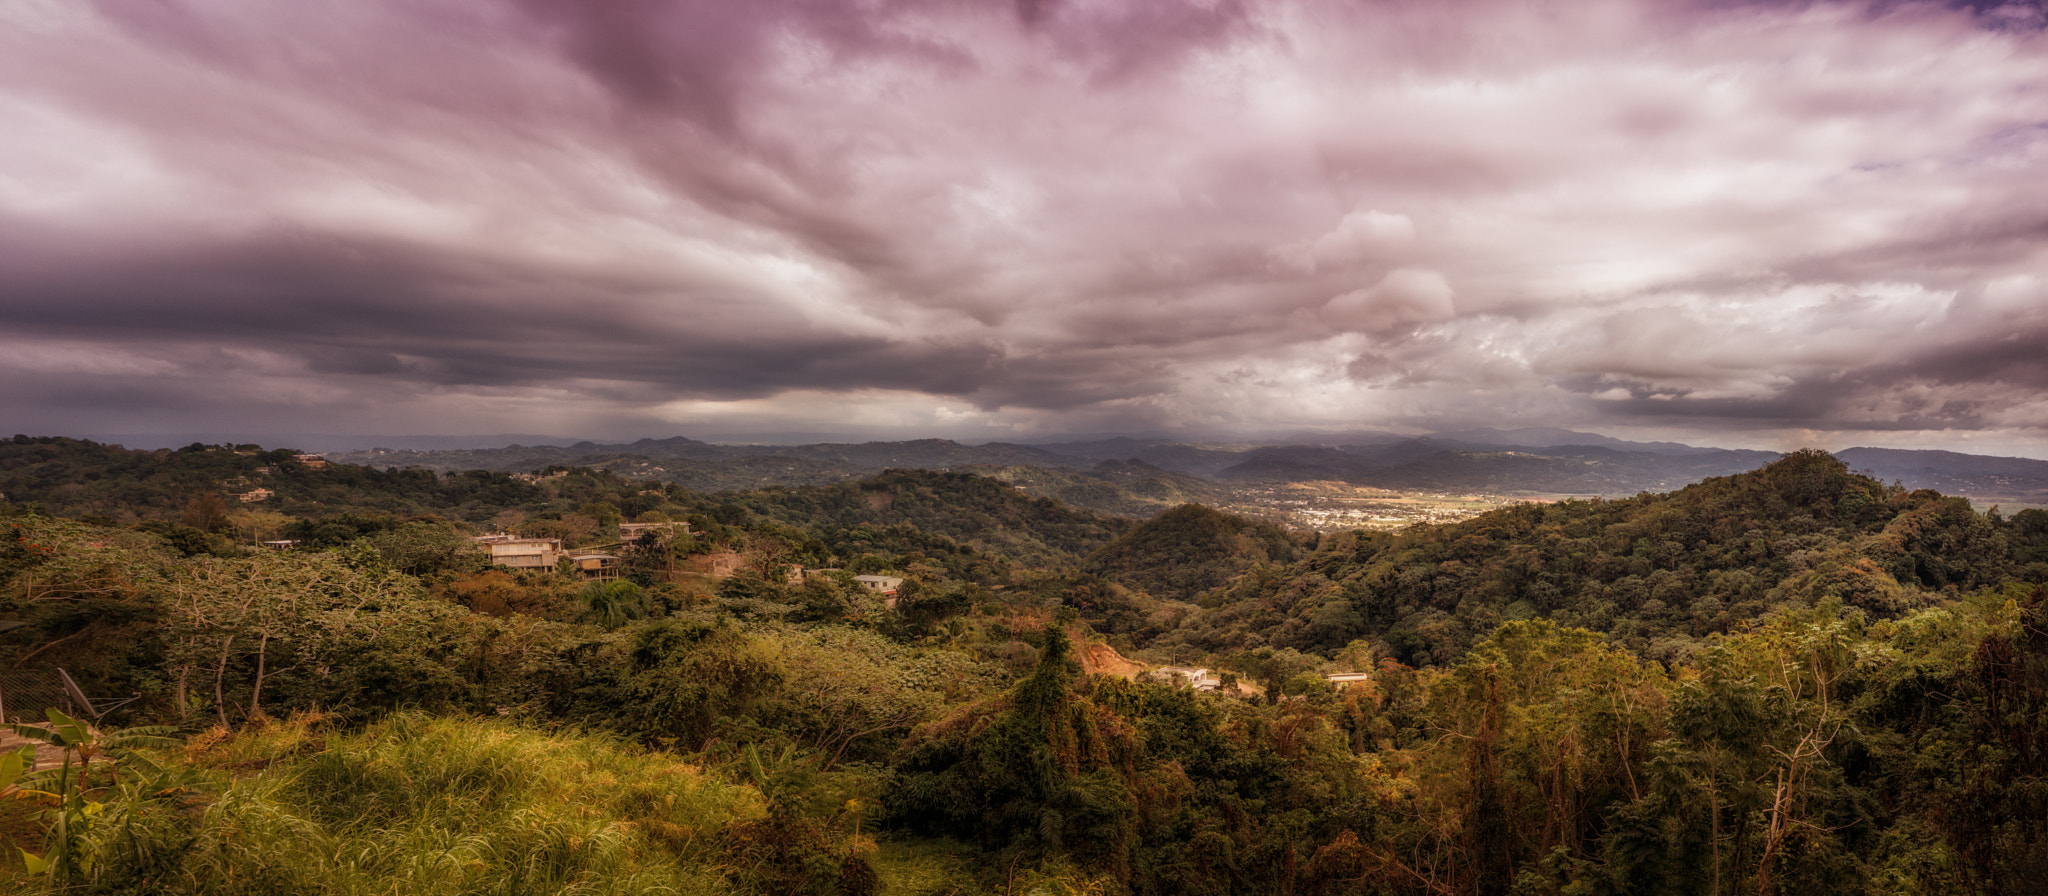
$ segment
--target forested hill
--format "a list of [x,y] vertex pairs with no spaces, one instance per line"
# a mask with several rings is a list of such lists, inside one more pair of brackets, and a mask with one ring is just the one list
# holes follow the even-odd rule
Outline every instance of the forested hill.
[[[0,491],[7,501],[36,504],[59,516],[92,518],[110,525],[179,518],[195,497],[213,492],[235,509],[310,518],[340,515],[439,516],[482,525],[508,509],[529,512],[569,509],[602,501],[628,518],[688,498],[684,488],[632,480],[607,471],[556,469],[551,476],[523,480],[502,472],[474,470],[441,474],[422,469],[380,468],[320,460],[302,461],[293,449],[266,450],[256,445],[191,445],[181,449],[137,450],[71,438],[18,436],[0,440]],[[253,502],[236,499],[260,489],[271,494]]]
[[1175,508],[1141,524],[1088,557],[1084,570],[1160,598],[1187,600],[1231,581],[1256,566],[1293,561],[1297,546],[1294,536],[1270,523],[1233,516],[1196,503]]
[[894,527],[907,527],[928,535],[938,535],[1036,567],[1068,567],[1133,526],[1133,521],[1077,509],[1055,500],[1032,497],[1001,481],[968,473],[944,473],[916,470],[891,470],[860,481],[795,488],[771,488],[726,496],[726,505],[780,523],[805,527],[824,535],[829,543]]
[[1659,659],[1686,655],[1711,633],[1732,631],[1778,607],[1811,605],[1831,597],[1878,618],[1895,616],[1959,593],[2016,579],[2048,583],[2048,513],[2034,508],[2009,517],[1979,515],[1964,499],[1884,485],[1822,452],[1806,450],[1753,472],[1711,479],[1673,493],[1625,499],[1518,505],[1451,525],[1415,527],[1398,533],[1350,533],[1325,538],[1316,550],[1294,563],[1255,571],[1200,598],[1205,608],[1170,637],[1193,649],[1226,650],[1268,645],[1329,654],[1356,639],[1379,639],[1401,660],[1414,664],[1451,661],[1505,621],[1538,617],[1610,633],[1630,648]]
[[[1143,523],[1093,514],[966,472],[888,471],[863,481],[705,496],[581,468],[528,477],[312,464],[245,445],[143,453],[67,440],[21,439],[0,446],[0,664],[10,713],[59,704],[65,677],[119,716],[15,729],[67,745],[71,760],[38,771],[0,756],[0,805],[0,893],[317,894],[521,892],[811,894],[1093,893],[1108,896],[1400,896],[2032,894],[2048,876],[2048,511],[1979,515],[1962,499],[1884,484],[1816,451],[1663,495],[1515,506],[1465,522],[1386,533],[1297,534],[1200,506],[1180,506]],[[258,476],[284,505],[328,512],[293,550],[258,549],[256,533],[162,524],[184,491]],[[621,577],[604,581],[576,563],[502,568],[468,539],[478,518],[589,544],[626,515],[691,524],[617,550]],[[1214,690],[1139,671],[1123,660],[1208,667]],[[367,515],[384,505],[446,508],[438,520]],[[903,579],[892,602],[852,578],[869,572]],[[791,562],[841,570],[796,577]]]

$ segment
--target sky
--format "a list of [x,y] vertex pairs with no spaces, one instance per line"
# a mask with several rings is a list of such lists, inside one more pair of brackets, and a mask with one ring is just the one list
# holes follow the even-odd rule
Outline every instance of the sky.
[[1206,438],[1542,425],[1736,448],[1894,446],[2048,458],[2048,15],[2040,3],[1410,0],[348,0],[0,0],[0,429],[34,435],[547,434],[599,439],[812,437],[1049,441],[1072,434],[1147,433]]

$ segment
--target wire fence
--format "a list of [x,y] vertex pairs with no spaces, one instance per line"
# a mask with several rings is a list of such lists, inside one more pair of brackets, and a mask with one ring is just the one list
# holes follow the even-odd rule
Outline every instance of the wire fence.
[[31,669],[0,668],[0,720],[38,722],[45,720],[45,711],[50,708],[68,709],[70,702],[66,696],[57,671],[51,668]]

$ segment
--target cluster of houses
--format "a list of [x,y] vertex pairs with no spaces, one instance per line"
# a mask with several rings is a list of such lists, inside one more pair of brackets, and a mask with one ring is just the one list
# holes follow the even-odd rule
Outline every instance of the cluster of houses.
[[[1222,687],[1222,678],[1211,669],[1199,667],[1163,666],[1151,672],[1155,678],[1199,691],[1214,691]],[[1323,678],[1339,691],[1371,681],[1372,672],[1335,672],[1323,674]]]

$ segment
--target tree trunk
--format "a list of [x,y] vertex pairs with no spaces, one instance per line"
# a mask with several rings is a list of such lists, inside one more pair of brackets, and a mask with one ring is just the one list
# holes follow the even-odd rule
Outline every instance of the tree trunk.
[[249,708],[245,718],[253,718],[259,713],[259,706],[260,696],[264,681],[267,656],[268,633],[259,641],[258,660]]
[[214,689],[216,700],[216,711],[220,724],[224,727],[228,725],[228,720],[225,713],[224,680],[226,667],[229,661],[234,636],[230,635],[224,643],[220,660],[216,670]]

